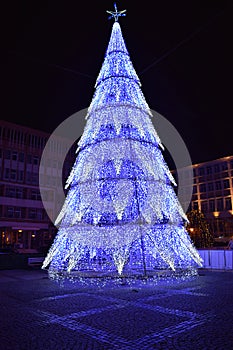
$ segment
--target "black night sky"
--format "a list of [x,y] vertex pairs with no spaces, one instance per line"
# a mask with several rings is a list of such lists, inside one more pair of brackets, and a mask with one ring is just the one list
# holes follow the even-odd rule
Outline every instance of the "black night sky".
[[[141,81],[143,92],[150,107],[164,116],[176,127],[189,149],[193,163],[205,161],[233,154],[232,129],[232,81],[231,77],[233,57],[232,50],[232,1],[218,0],[138,1],[122,0],[117,2],[119,10],[127,9],[127,16],[120,19],[123,35],[132,61]],[[90,104],[94,90],[95,81],[100,69],[111,32],[112,21],[108,20],[107,10],[113,10],[114,1],[106,0],[97,1],[20,1],[11,2],[1,9],[3,29],[1,76],[1,119],[51,132],[64,120],[72,114],[86,107]]]

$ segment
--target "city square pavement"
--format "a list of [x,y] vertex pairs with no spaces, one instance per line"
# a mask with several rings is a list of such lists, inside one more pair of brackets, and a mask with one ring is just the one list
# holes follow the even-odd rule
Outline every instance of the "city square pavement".
[[104,349],[136,350],[151,349],[196,349],[200,350],[209,349],[233,349],[233,272],[209,271],[203,270],[199,271],[199,276],[192,280],[188,281],[170,283],[163,281],[156,284],[130,285],[124,284],[95,287],[91,285],[84,285],[68,283],[59,284],[49,279],[46,271],[38,270],[1,270],[0,275],[0,308],[1,312],[0,335],[0,350],[37,350]]

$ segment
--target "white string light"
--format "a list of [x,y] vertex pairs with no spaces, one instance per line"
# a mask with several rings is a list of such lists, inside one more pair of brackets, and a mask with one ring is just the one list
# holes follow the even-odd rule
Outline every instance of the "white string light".
[[49,265],[53,275],[75,271],[91,271],[108,272],[117,271],[120,276],[126,271],[146,271],[154,269],[192,269],[201,263],[201,258],[193,245],[185,228],[186,216],[181,207],[173,190],[174,180],[164,160],[161,152],[162,144],[150,120],[151,114],[140,87],[140,82],[131,62],[122,35],[119,23],[115,21],[104,61],[96,83],[96,90],[88,111],[86,127],[78,145],[77,158],[66,184],[69,190],[63,207],[56,221],[60,226],[54,242],[43,264],[43,268]]

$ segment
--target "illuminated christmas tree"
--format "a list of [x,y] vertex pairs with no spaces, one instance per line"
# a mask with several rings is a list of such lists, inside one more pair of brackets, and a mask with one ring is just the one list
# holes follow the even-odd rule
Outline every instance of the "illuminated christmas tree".
[[86,116],[87,122],[82,136],[78,144],[78,154],[66,185],[69,190],[63,207],[56,221],[59,228],[56,238],[43,264],[43,269],[50,264],[49,270],[51,274],[68,274],[74,271],[108,274],[145,275],[158,269],[183,270],[191,270],[201,263],[199,255],[193,245],[185,228],[187,218],[180,205],[173,188],[175,182],[163,158],[161,151],[163,147],[151,121],[152,114],[140,88],[141,84],[132,64],[123,39],[118,17],[125,15],[125,11],[118,12],[115,5],[115,12],[108,12],[115,18],[109,43],[103,64],[95,85],[96,90]]
[[194,244],[197,248],[211,247],[213,245],[214,241],[213,235],[211,231],[208,223],[206,219],[204,214],[198,210],[192,210],[186,214],[189,221],[189,224],[187,225],[187,229]]

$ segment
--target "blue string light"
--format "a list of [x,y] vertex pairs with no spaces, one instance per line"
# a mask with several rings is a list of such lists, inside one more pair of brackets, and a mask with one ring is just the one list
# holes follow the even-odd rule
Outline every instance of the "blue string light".
[[63,207],[55,223],[60,225],[56,238],[43,264],[43,268],[50,264],[50,270],[53,275],[75,271],[103,271],[108,272],[117,271],[119,275],[127,271],[141,271],[144,275],[149,270],[162,269],[192,269],[201,264],[200,256],[193,245],[185,228],[186,216],[179,203],[173,188],[174,180],[163,158],[161,150],[162,145],[150,119],[152,115],[141,90],[141,84],[132,64],[121,33],[118,17],[125,13],[116,11],[111,13],[115,21],[103,64],[96,82],[96,90],[88,110],[86,127],[78,145],[78,155],[66,185],[69,190]]

